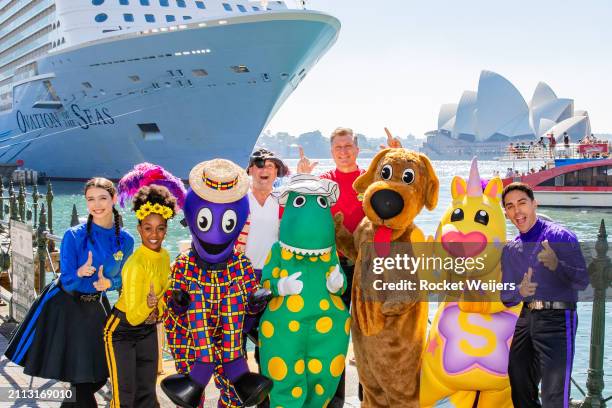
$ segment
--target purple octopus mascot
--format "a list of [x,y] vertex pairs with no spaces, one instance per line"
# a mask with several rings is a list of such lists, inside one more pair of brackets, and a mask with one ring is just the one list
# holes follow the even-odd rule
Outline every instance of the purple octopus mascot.
[[168,307],[164,319],[169,345],[173,355],[178,374],[167,377],[161,382],[162,389],[174,404],[187,408],[195,408],[199,406],[205,388],[213,375],[216,385],[220,390],[219,407],[239,407],[256,405],[264,401],[272,386],[271,380],[264,376],[249,371],[244,353],[243,340],[243,327],[246,314],[255,314],[264,309],[270,292],[259,288],[259,284],[250,262],[244,254],[234,251],[234,244],[247,219],[249,211],[247,194],[249,183],[246,172],[231,161],[219,159],[199,163],[191,170],[189,178],[190,188],[187,193],[183,212],[192,237],[191,251],[179,255],[172,269],[170,287],[165,297]]

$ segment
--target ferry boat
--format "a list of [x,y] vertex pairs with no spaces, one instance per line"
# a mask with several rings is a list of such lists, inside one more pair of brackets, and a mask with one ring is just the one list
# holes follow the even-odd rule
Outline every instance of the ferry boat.
[[[527,151],[515,151],[503,157],[501,161],[512,161],[514,166],[510,168],[516,175],[502,179],[504,186],[516,180],[530,185],[533,189],[538,205],[554,207],[589,207],[612,208],[612,161],[608,142],[602,143],[585,143],[556,147],[552,150],[548,149],[537,149],[531,152]],[[528,163],[544,162],[544,167],[536,171]],[[521,167],[519,163],[527,163],[527,171],[521,174],[516,168]]]
[[55,179],[82,180],[95,175],[118,179],[136,163],[148,161],[161,165],[180,177],[187,178],[189,170],[199,161],[223,156],[244,166],[261,131],[288,97],[337,39],[341,24],[334,16],[300,7],[291,8],[282,1],[198,0],[0,0],[0,163],[21,162]]

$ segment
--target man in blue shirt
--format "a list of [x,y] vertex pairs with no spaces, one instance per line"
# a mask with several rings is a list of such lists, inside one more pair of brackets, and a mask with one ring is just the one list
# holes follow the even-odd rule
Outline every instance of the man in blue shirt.
[[[574,352],[574,343],[577,324],[576,306],[578,291],[585,289],[589,282],[585,261],[575,234],[558,224],[539,218],[536,214],[537,204],[532,189],[524,183],[511,183],[502,191],[502,201],[507,217],[521,233],[504,247],[502,258],[503,282],[516,284],[516,289],[502,292],[502,300],[509,306],[524,301],[524,306],[517,323],[510,351],[508,371],[512,390],[513,406],[524,408],[548,408],[569,407],[570,381]],[[538,386],[541,380],[542,405],[538,396]]]

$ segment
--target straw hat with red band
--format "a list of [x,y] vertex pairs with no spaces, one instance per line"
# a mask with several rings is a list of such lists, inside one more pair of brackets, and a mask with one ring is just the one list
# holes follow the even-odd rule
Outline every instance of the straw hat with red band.
[[191,171],[189,177],[189,183],[192,190],[200,197],[208,201],[216,203],[228,203],[237,201],[247,194],[249,187],[249,181],[246,172],[240,167],[231,161],[223,159],[214,159],[197,164]]

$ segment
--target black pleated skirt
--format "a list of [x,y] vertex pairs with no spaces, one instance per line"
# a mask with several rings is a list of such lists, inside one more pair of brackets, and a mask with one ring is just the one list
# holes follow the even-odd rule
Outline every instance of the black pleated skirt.
[[56,281],[47,286],[31,307],[22,323],[11,339],[5,354],[11,361],[24,367],[24,373],[28,375],[73,383],[91,383],[105,381],[108,377],[103,336],[103,331],[106,317],[110,312],[110,306],[105,294],[98,301],[84,302],[64,291]]

